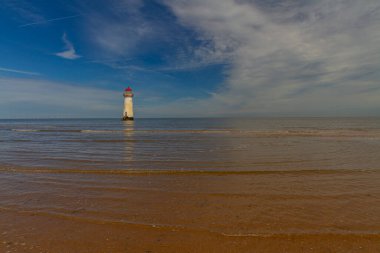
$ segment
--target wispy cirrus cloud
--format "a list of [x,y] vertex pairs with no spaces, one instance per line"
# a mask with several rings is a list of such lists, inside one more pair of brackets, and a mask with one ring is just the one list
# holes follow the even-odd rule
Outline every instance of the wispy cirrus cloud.
[[151,30],[149,26],[141,16],[139,10],[143,5],[143,1],[139,0],[123,0],[119,1],[110,1],[105,4],[103,4],[101,9],[97,6],[78,3],[77,10],[84,14],[85,17],[84,22],[85,31],[89,44],[95,47],[94,58],[106,58],[113,61],[118,61],[126,57],[130,58],[130,53],[146,35],[150,33]]
[[20,28],[25,27],[36,25],[43,24],[47,24],[47,23],[59,21],[78,17],[82,16],[79,14],[77,15],[72,15],[61,17],[49,19],[45,19],[29,23],[24,24],[19,26]]
[[25,21],[25,20],[35,22],[42,22],[46,21],[45,17],[42,14],[38,8],[37,8],[32,4],[28,1],[22,0],[3,0],[2,2],[1,0],[0,8],[8,9],[13,11],[13,12],[17,13],[20,18]]
[[375,0],[356,1],[346,0],[337,1],[331,0],[312,1],[300,0],[273,1],[255,0],[201,0],[179,1],[165,0],[164,2],[172,9],[181,24],[195,30],[199,39],[205,41],[199,45],[194,45],[187,57],[198,62],[223,62],[228,63],[225,82],[207,99],[189,101],[198,108],[183,105],[187,101],[179,101],[178,106],[171,105],[170,108],[187,108],[193,113],[207,107],[210,115],[269,114],[314,115],[338,114],[343,115],[378,114],[380,107],[380,32],[380,3]]
[[65,51],[60,52],[55,54],[55,55],[65,59],[74,60],[80,58],[81,56],[77,54],[75,49],[73,45],[68,39],[66,33],[64,33],[62,37],[62,39],[65,45]]
[[85,20],[84,25],[88,40],[94,47],[96,53],[92,58],[110,58],[115,63],[114,66],[126,59],[134,58],[135,59],[141,58],[150,54],[160,58],[161,62],[171,62],[181,54],[186,54],[186,44],[190,43],[191,35],[185,36],[187,32],[182,26],[175,22],[176,18],[164,4],[159,1],[155,1],[149,2],[141,0],[122,0],[120,1],[110,1],[101,9],[86,5],[79,7],[78,11],[85,14]]
[[19,74],[28,75],[36,75],[34,76],[42,75],[40,73],[28,71],[16,69],[6,68],[0,67],[0,71],[7,72],[15,73]]

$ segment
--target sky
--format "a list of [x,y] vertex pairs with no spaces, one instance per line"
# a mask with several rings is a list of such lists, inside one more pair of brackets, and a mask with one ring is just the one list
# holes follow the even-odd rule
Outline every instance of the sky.
[[51,1],[31,0],[0,0],[0,118],[34,118],[121,117],[124,88],[131,86],[135,94],[134,100],[136,117],[202,117],[311,116],[380,116],[380,1],[376,0],[148,0],[60,0]]

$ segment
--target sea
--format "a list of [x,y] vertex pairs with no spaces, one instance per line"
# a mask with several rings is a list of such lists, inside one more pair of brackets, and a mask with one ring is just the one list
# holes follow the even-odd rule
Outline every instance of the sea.
[[118,119],[34,119],[0,120],[0,241],[0,249],[16,252],[380,252],[380,118],[175,118],[159,119],[137,118],[133,121],[122,121]]

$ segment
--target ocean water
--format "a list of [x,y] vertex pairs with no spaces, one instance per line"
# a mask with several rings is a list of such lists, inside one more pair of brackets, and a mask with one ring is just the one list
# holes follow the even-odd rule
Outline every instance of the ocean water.
[[140,119],[124,122],[117,119],[13,120],[0,120],[0,241],[0,250],[15,252],[380,252],[380,118],[252,118],[248,119]]
[[3,164],[49,168],[95,170],[159,170],[232,171],[330,169],[378,169],[377,155],[379,150],[380,126],[380,118],[348,118],[340,119],[318,118],[268,118],[266,119],[142,119],[124,122],[117,119],[61,120],[0,120],[0,158]]

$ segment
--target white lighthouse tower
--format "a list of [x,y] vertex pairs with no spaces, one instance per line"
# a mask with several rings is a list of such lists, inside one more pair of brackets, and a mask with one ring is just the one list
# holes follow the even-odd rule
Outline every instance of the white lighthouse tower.
[[123,115],[122,119],[125,120],[134,120],[133,107],[133,94],[132,90],[128,85],[128,88],[126,88],[123,95],[124,95],[124,104]]

